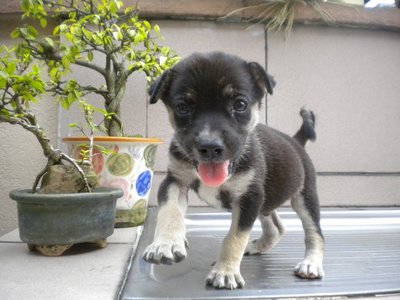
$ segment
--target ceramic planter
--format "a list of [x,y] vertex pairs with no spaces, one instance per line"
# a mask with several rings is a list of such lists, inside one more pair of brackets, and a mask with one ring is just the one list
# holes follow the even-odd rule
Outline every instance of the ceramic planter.
[[[105,187],[120,187],[124,192],[123,196],[117,200],[116,227],[128,227],[140,225],[144,223],[147,213],[147,206],[153,178],[153,169],[155,162],[155,155],[157,146],[163,142],[157,139],[101,136],[102,137],[95,137],[94,146],[93,168],[98,177],[99,185]],[[70,155],[77,159],[80,158],[82,149],[85,149],[88,139],[85,137],[67,137],[62,140],[68,145]],[[102,148],[112,151],[108,154],[105,154]]]
[[122,190],[114,188],[99,188],[91,193],[70,193],[62,194],[32,193],[31,189],[23,190],[15,190],[10,193],[10,198],[17,202],[19,227],[20,236],[21,240],[28,243],[29,249],[38,251],[45,255],[52,256],[57,256],[62,254],[70,247],[75,244],[90,242],[94,243],[103,248],[106,244],[106,239],[114,232],[114,227],[116,204],[116,199],[122,195]]

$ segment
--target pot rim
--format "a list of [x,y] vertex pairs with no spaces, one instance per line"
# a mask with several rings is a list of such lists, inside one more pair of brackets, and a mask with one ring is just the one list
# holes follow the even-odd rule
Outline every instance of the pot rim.
[[73,205],[77,203],[110,199],[117,199],[123,195],[123,190],[119,188],[114,188],[100,187],[89,193],[88,192],[82,193],[32,193],[32,189],[18,189],[11,191],[9,195],[11,199],[19,203],[26,203],[49,204],[58,204],[62,203],[67,205],[69,204]]
[[[135,143],[156,144],[161,144],[165,143],[160,139],[156,138],[130,137],[126,137],[106,136],[95,136],[94,139],[95,142],[100,142],[113,143],[117,142],[128,143]],[[86,142],[90,139],[89,138],[85,136],[68,136],[70,137],[66,137],[62,138],[62,141],[67,143],[70,142],[72,143],[77,142],[84,143],[82,142]]]

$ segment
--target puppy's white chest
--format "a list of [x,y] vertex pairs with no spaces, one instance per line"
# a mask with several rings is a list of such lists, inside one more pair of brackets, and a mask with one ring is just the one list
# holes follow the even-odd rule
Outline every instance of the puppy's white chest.
[[222,202],[220,198],[219,197],[220,191],[219,193],[219,188],[215,188],[206,186],[202,184],[201,183],[197,193],[200,199],[205,202],[212,207],[219,209],[222,208]]
[[252,169],[240,175],[232,177],[219,188],[209,187],[205,185],[200,183],[197,193],[200,199],[208,204],[213,207],[219,209],[223,208],[226,209],[231,209],[232,202],[239,201],[241,197],[248,189],[254,177],[255,171]]

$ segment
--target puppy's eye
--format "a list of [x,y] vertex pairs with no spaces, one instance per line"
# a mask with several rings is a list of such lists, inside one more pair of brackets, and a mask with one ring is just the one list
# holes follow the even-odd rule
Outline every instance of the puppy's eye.
[[240,98],[238,99],[236,99],[233,105],[233,110],[237,112],[245,112],[247,110],[248,106],[247,102],[244,99]]
[[176,113],[180,116],[187,116],[191,114],[191,108],[188,104],[182,103],[178,104],[177,104],[175,108]]

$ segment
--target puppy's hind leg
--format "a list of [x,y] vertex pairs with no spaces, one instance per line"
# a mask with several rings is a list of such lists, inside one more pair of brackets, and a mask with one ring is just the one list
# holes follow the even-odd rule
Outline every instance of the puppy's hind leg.
[[323,266],[324,244],[324,239],[320,225],[320,214],[318,201],[318,197],[314,189],[310,190],[305,189],[296,195],[296,196],[292,198],[291,203],[293,208],[296,212],[301,220],[305,234],[305,244],[306,248],[305,252],[305,256],[303,260],[295,266],[294,271],[295,275],[304,278],[312,279],[321,278],[324,276]]
[[262,232],[261,236],[257,239],[249,242],[246,248],[245,253],[247,255],[252,255],[256,254],[265,253],[276,245],[282,237],[285,231],[284,227],[278,214],[276,210],[275,210],[267,214],[260,214],[259,219],[261,223],[262,228]]

